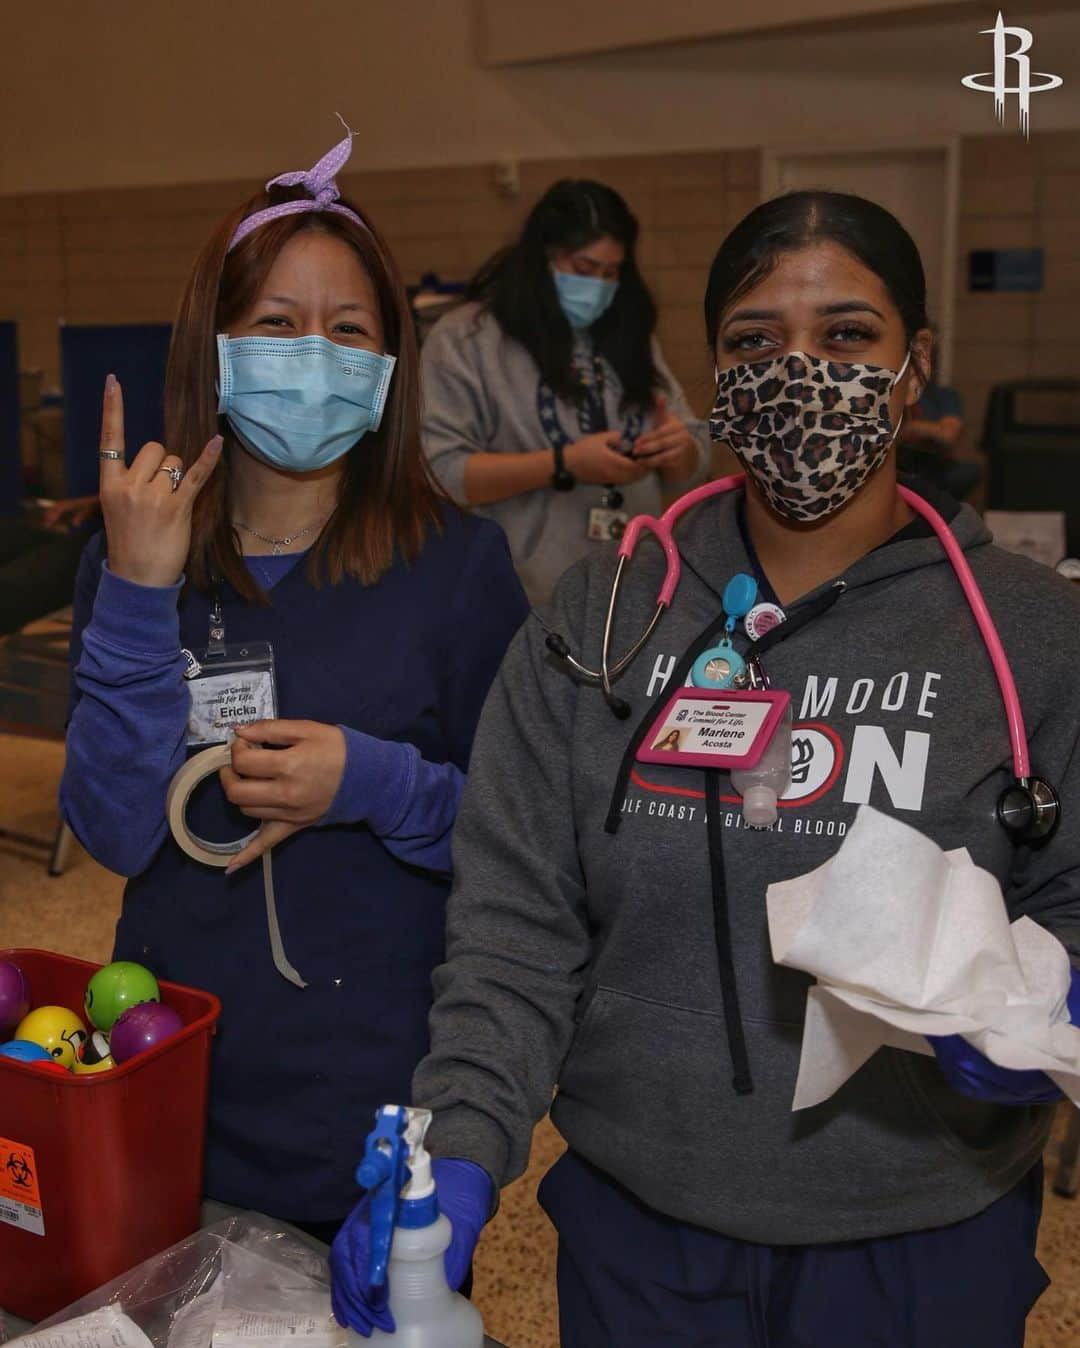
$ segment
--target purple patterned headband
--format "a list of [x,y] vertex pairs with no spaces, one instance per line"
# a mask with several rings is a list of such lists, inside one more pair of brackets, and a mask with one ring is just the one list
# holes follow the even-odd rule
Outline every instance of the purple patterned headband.
[[300,171],[288,172],[275,177],[266,184],[267,191],[274,186],[303,186],[310,196],[267,207],[244,218],[233,235],[227,251],[231,251],[247,235],[263,224],[288,215],[314,211],[328,211],[344,215],[362,225],[363,221],[348,207],[338,204],[340,195],[334,178],[350,157],[353,132],[349,133],[345,138],[329,151],[308,172]]

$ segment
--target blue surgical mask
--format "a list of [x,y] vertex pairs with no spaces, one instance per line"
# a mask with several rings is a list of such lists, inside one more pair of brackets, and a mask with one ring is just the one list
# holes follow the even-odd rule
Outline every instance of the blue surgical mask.
[[569,273],[552,268],[552,272],[558,299],[563,312],[573,329],[583,329],[589,327],[606,312],[614,299],[619,283],[600,278]]
[[395,357],[339,345],[317,335],[294,338],[245,337],[234,339],[219,333],[217,340],[219,367],[219,414],[224,414],[242,444],[264,462],[293,473],[323,468],[349,451],[363,435],[378,428],[384,410]]

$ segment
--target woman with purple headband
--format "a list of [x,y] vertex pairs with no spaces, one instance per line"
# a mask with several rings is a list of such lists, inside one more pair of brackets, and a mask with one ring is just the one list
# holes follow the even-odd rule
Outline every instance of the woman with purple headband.
[[[220,224],[196,261],[178,310],[165,385],[165,444],[147,444],[126,464],[122,389],[111,375],[105,389],[100,458],[104,536],[85,553],[77,587],[72,648],[75,686],[61,796],[64,817],[97,860],[128,877],[114,956],[147,964],[161,977],[213,991],[224,1004],[213,1060],[206,1188],[212,1197],[286,1218],[329,1238],[354,1205],[354,1165],[376,1106],[408,1095],[411,1071],[426,1049],[431,970],[442,959],[452,831],[479,711],[505,648],[527,609],[500,529],[452,507],[429,478],[420,446],[417,348],[401,278],[384,242],[366,216],[340,197],[334,178],[350,154],[348,136],[307,173],[286,173]],[[173,776],[196,751],[231,740],[231,759],[190,796],[187,827],[211,847],[252,834],[225,870],[191,857],[170,834],[167,799]],[[273,849],[271,886],[250,862]]]

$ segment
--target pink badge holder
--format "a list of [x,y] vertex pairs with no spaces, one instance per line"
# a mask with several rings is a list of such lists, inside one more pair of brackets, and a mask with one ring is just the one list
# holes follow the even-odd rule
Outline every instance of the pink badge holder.
[[790,705],[790,694],[782,690],[713,690],[683,686],[675,691],[651,726],[636,754],[637,760],[644,763],[726,770],[753,768],[758,764]]

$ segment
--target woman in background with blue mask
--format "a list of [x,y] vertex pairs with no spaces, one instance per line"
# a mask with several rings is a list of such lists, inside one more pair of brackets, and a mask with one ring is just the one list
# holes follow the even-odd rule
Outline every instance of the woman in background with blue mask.
[[704,475],[709,461],[708,436],[664,362],[655,338],[656,308],[636,264],[637,222],[617,192],[596,182],[564,180],[553,185],[529,214],[518,242],[494,256],[472,280],[466,303],[438,322],[422,351],[424,449],[434,472],[451,496],[499,522],[506,531],[516,565],[532,603],[546,602],[564,568],[620,533],[630,515],[658,510],[662,491],[678,491]]
[[[207,1192],[217,1199],[283,1216],[330,1236],[355,1201],[354,1167],[376,1105],[406,1096],[412,1068],[426,1048],[431,969],[441,959],[452,831],[480,705],[525,605],[501,531],[445,503],[427,474],[419,442],[417,349],[402,282],[386,246],[365,216],[338,197],[334,176],[350,152],[346,139],[307,174],[286,174],[220,224],[196,261],[176,318],[165,389],[166,445],[148,444],[125,466],[122,389],[110,375],[104,398],[100,488],[107,540],[85,554],[75,604],[72,653],[75,688],[61,798],[64,815],[92,855],[129,879],[114,954],[147,965],[161,977],[214,991],[224,1003],[211,1081]],[[198,837],[220,843],[261,830],[224,873],[185,854],[168,831],[169,782],[193,752],[234,730],[230,764],[192,795],[187,820]],[[205,693],[219,658],[234,663],[254,698],[236,714]],[[261,869],[246,864],[271,847],[280,944],[272,949]]]

